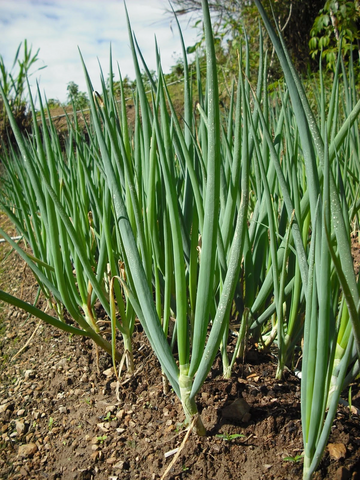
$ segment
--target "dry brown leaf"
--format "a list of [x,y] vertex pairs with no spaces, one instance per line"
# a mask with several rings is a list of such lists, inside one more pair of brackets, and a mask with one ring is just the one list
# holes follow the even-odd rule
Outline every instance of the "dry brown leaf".
[[345,458],[347,450],[346,451],[346,446],[342,443],[330,443],[332,444],[328,444],[328,450],[331,457],[336,460],[340,460],[341,458]]

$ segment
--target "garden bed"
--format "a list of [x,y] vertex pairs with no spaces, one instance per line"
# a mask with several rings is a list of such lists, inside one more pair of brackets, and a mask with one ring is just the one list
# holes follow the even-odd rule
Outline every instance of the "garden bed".
[[[186,434],[182,408],[174,392],[163,394],[161,371],[139,324],[134,337],[135,375],[121,377],[118,395],[116,378],[111,371],[111,356],[97,350],[90,340],[76,338],[47,326],[13,307],[2,307],[0,344],[1,352],[0,423],[1,436],[0,459],[0,479],[8,479],[136,479],[160,479],[175,455],[164,456],[181,446]],[[244,362],[238,362],[230,380],[223,380],[219,358],[215,364],[197,398],[198,406],[208,433],[206,437],[189,436],[174,466],[165,478],[169,479],[302,479],[302,439],[300,415],[300,380],[288,370],[283,381],[275,380],[277,360],[270,352],[260,352],[250,344]],[[360,422],[355,407],[360,408],[360,394],[357,383],[352,388],[352,411],[347,407],[339,406],[329,442],[329,446],[314,479],[360,479]],[[30,271],[13,252],[7,257],[8,247],[0,243],[1,276],[0,285],[28,302],[34,302],[37,286]],[[27,343],[36,328],[36,333],[25,349],[18,353]],[[354,254],[358,254],[359,248],[354,238]],[[247,405],[251,408],[246,415]]]

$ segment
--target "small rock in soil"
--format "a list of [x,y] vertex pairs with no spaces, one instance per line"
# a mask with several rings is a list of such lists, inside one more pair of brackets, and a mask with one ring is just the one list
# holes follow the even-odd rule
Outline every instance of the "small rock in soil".
[[335,473],[334,480],[347,480],[351,478],[351,475],[349,471],[344,467],[339,467]]
[[114,371],[113,367],[112,367],[108,369],[103,371],[103,374],[107,377],[112,377],[114,375]]
[[106,413],[111,412],[109,413],[113,413],[115,411],[116,407],[115,405],[110,405],[106,407],[105,412]]
[[20,435],[24,434],[25,432],[26,427],[24,423],[19,421],[16,421],[15,424],[16,432]]
[[34,378],[34,370],[28,369],[30,370],[26,370],[25,373],[24,378],[26,382],[29,379]]
[[8,403],[1,405],[0,406],[0,414],[6,412],[8,410],[12,410],[12,404]]
[[23,457],[30,457],[36,453],[38,449],[36,444],[32,443],[27,444],[21,445],[20,444],[18,451],[18,456]]
[[246,423],[250,420],[251,416],[249,412],[250,412],[250,407],[244,398],[238,398],[228,406],[222,409],[222,415],[225,419],[236,422],[242,422]]

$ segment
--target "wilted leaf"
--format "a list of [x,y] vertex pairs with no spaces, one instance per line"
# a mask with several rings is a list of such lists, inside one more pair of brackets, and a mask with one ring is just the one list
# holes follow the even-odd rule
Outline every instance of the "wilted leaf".
[[341,458],[345,458],[346,454],[346,448],[344,444],[342,443],[332,443],[328,445],[328,450],[331,457],[336,460],[340,460]]

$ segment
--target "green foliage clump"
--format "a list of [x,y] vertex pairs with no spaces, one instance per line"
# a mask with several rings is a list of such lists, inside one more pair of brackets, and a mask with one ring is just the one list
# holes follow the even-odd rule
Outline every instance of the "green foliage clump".
[[[32,46],[29,47],[26,39],[18,45],[11,70],[7,69],[2,55],[0,55],[0,84],[6,97],[9,101],[12,111],[20,130],[24,132],[30,126],[30,115],[28,114],[27,103],[28,98],[27,89],[27,78],[37,71],[44,69],[46,66],[39,67],[31,73],[30,72],[33,67],[39,60],[39,48],[33,55]],[[10,143],[14,143],[14,136],[12,131],[9,127],[5,110],[5,106],[0,97],[0,137],[4,144]]]
[[359,50],[360,30],[359,31],[360,19],[360,5],[358,1],[334,0],[327,0],[324,6],[320,11],[314,22],[311,32],[311,37],[309,45],[312,58],[317,58],[321,53],[321,57],[326,60],[326,67],[331,70],[335,69],[336,62],[340,47],[344,59],[348,58],[350,53],[355,49]]
[[89,104],[89,101],[86,93],[79,90],[79,86],[74,82],[72,81],[68,83],[67,88],[68,95],[67,99],[69,104],[73,104],[74,108],[77,110],[88,108]]
[[[257,69],[260,60],[256,54],[258,47],[257,43],[260,17],[254,2],[246,0],[226,0],[222,1],[216,0],[209,0],[208,4],[212,14],[215,43],[222,46],[229,65],[237,65],[237,50],[245,37],[251,40],[253,57],[251,61],[251,68]],[[323,0],[299,0],[295,2],[288,0],[263,0],[262,5],[269,18],[274,19],[283,36],[295,67],[302,73],[306,73],[309,62],[309,47],[310,31],[315,19],[323,5]],[[172,0],[176,15],[191,14],[195,15],[201,11],[201,0]],[[273,54],[273,46],[269,38],[264,38],[265,46],[269,51],[271,56],[270,69],[269,73],[275,81],[283,74],[276,58]],[[194,21],[194,26],[201,29],[198,42],[192,47],[191,51],[198,47],[203,45],[204,37],[202,30],[202,19]],[[317,68],[316,63],[313,67]]]
[[[30,77],[30,70],[39,59],[39,48],[35,54],[32,54],[32,46],[28,47],[27,39],[21,42],[18,47],[11,70],[9,72],[5,65],[3,57],[0,54],[0,82],[6,96],[11,102],[13,112],[25,110],[27,97],[26,80],[29,75]],[[20,55],[22,47],[23,46],[23,58],[20,60]],[[36,71],[46,68],[46,65],[37,69]]]
[[[159,61],[156,74],[148,69],[137,48],[129,21],[128,29],[136,76],[134,129],[128,121],[123,82],[119,79],[120,105],[115,95],[111,60],[108,83],[101,75],[102,93],[94,92],[84,63],[91,118],[86,124],[88,143],[79,130],[76,117],[70,128],[69,146],[62,152],[51,119],[45,118],[40,92],[41,129],[35,120],[33,137],[22,137],[4,92],[0,89],[21,152],[3,160],[8,176],[0,195],[0,206],[33,250],[31,256],[0,229],[0,233],[33,270],[43,294],[56,313],[57,319],[1,290],[0,300],[10,303],[73,335],[88,336],[112,356],[114,367],[127,361],[129,371],[133,371],[131,336],[138,318],[167,379],[182,404],[187,422],[201,434],[206,434],[195,400],[220,349],[224,377],[230,376],[233,365],[242,358],[248,337],[267,348],[275,344],[278,357],[277,379],[301,355],[301,414],[304,448],[304,479],[310,480],[325,449],[341,392],[360,371],[359,280],[354,271],[349,239],[352,224],[359,225],[360,139],[358,124],[360,109],[352,63],[347,72],[340,56],[329,90],[321,74],[311,102],[284,46],[259,0],[255,1],[281,66],[285,83],[273,84],[270,96],[268,86],[268,64],[260,34],[258,71],[253,75],[249,42],[239,51],[238,74],[231,88],[228,103],[220,109],[219,93],[218,44],[213,35],[207,1],[203,0],[205,55],[195,61],[195,81],[191,74],[183,41],[183,112],[178,115]],[[109,318],[111,331],[106,339],[103,320],[96,318],[99,302]],[[124,357],[118,349],[119,334],[123,337]],[[224,441],[233,441],[237,435],[225,435]],[[74,83],[73,95],[80,94]],[[233,333],[238,335],[233,348]]]

